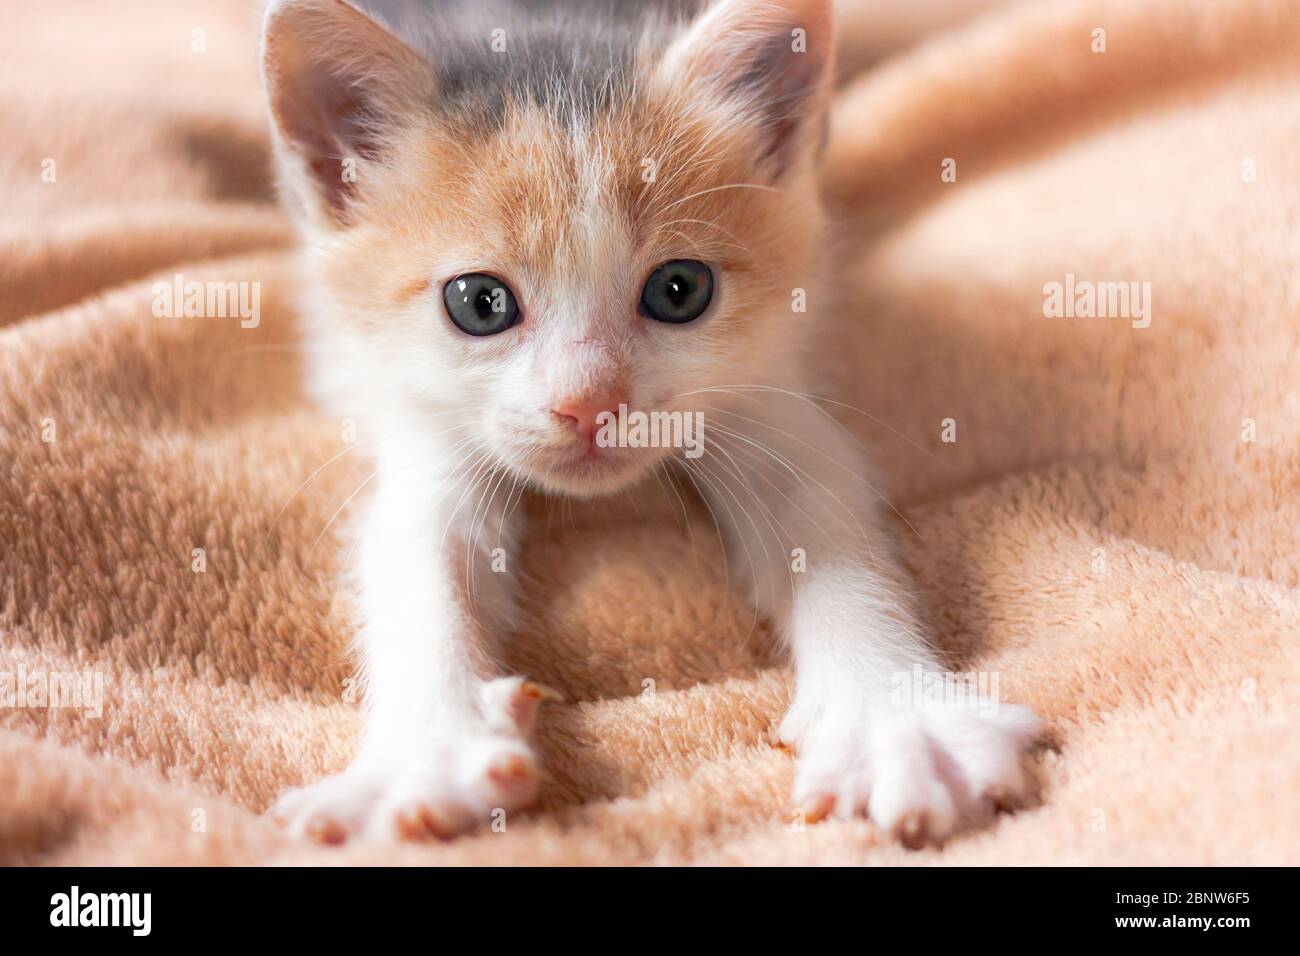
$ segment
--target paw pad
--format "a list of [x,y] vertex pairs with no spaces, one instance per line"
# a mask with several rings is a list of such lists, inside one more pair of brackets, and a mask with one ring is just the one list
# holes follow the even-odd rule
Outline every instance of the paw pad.
[[395,822],[397,833],[401,838],[411,840],[424,840],[429,838],[448,839],[453,835],[451,828],[426,804],[418,803],[398,811],[395,816]]

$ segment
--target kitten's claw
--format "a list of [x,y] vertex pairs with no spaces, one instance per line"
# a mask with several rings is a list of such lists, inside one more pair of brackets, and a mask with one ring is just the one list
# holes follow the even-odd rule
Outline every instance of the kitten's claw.
[[334,846],[360,834],[380,839],[416,840],[449,839],[495,819],[497,814],[527,808],[537,799],[541,776],[527,740],[538,703],[555,695],[547,687],[511,677],[484,685],[482,712],[466,716],[464,725],[416,738],[390,753],[366,753],[348,771],[282,795],[270,812],[292,836]]
[[317,816],[308,821],[305,827],[305,836],[312,841],[325,845],[339,845],[346,841],[347,833],[345,828],[335,820],[327,816]]
[[1010,705],[975,707],[929,706],[901,713],[884,709],[838,712],[800,712],[797,703],[781,729],[785,740],[797,739],[800,754],[794,796],[810,823],[817,818],[816,810],[824,806],[838,819],[867,815],[878,829],[912,849],[943,841],[961,825],[1007,808],[1025,786],[1019,755],[1038,735],[1038,721],[1027,709]]
[[551,700],[559,702],[563,702],[563,695],[558,691],[546,685],[534,682],[525,682],[522,686],[522,690],[525,695],[538,700]]
[[504,731],[514,730],[525,735],[530,734],[535,723],[538,708],[545,701],[564,701],[560,693],[546,685],[516,677],[494,680],[483,688],[483,697],[490,714],[499,715],[506,719],[496,721],[497,729]]
[[836,800],[833,795],[824,795],[801,807],[805,824],[816,824],[827,818],[834,809]]
[[536,770],[532,761],[520,755],[510,755],[493,763],[488,770],[488,776],[500,785],[512,788],[518,786],[522,783],[530,783],[536,780]]
[[527,807],[535,801],[540,785],[539,775],[536,763],[532,758],[516,754],[512,754],[494,761],[487,770],[487,775],[502,802],[512,807]]
[[911,811],[903,816],[895,828],[895,835],[903,845],[912,850],[919,850],[926,844],[928,827],[926,814],[922,811]]
[[442,840],[449,839],[455,834],[428,805],[418,803],[397,812],[395,818],[398,834],[405,840],[423,840],[431,837]]

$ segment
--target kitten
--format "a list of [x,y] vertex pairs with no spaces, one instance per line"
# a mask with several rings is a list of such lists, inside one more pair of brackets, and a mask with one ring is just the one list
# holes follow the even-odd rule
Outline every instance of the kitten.
[[[672,462],[697,484],[739,557],[729,561],[790,648],[796,672],[793,703],[778,732],[799,753],[793,799],[810,817],[863,815],[910,844],[943,837],[984,804],[1021,788],[1020,751],[1036,736],[1036,719],[1021,707],[960,706],[899,685],[940,672],[891,549],[861,450],[807,393],[817,387],[834,344],[808,332],[819,319],[791,308],[801,294],[815,309],[827,245],[817,178],[833,69],[830,0],[724,0],[708,5],[687,2],[373,3],[371,16],[340,0],[272,0],[265,20],[264,64],[284,193],[305,239],[305,314],[316,387],[370,435],[379,468],[358,554],[368,718],[360,753],[345,773],[282,796],[274,811],[292,832],[334,843],[356,833],[379,837],[450,836],[535,800],[538,771],[528,732],[542,688],[500,671],[494,648],[515,620],[510,575],[490,573],[486,542],[516,544],[523,529],[505,494],[482,494],[505,480],[578,499],[624,489]],[[703,414],[706,454],[696,463],[663,447],[608,447],[601,428],[622,416],[659,410]],[[791,571],[792,549],[806,553],[806,568]],[[372,16],[382,5],[392,29]]]

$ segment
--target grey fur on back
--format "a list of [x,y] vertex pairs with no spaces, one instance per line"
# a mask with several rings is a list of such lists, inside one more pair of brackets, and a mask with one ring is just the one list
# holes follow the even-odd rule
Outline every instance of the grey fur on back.
[[[636,50],[643,41],[659,37],[665,46],[685,21],[706,4],[706,0],[354,0],[355,4],[384,23],[433,66],[439,79],[439,108],[476,123],[501,124],[507,101],[524,101],[544,106],[561,122],[581,122],[624,101],[633,89]],[[494,39],[504,44],[504,51],[492,48]]]

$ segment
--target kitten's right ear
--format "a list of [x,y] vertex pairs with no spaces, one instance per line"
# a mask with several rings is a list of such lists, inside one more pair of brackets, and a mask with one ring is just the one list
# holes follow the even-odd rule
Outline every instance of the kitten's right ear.
[[277,150],[288,185],[305,213],[320,224],[344,224],[365,162],[376,159],[395,128],[418,113],[421,103],[430,103],[436,82],[430,65],[386,29],[343,0],[270,0],[263,25],[262,68],[275,130]]

